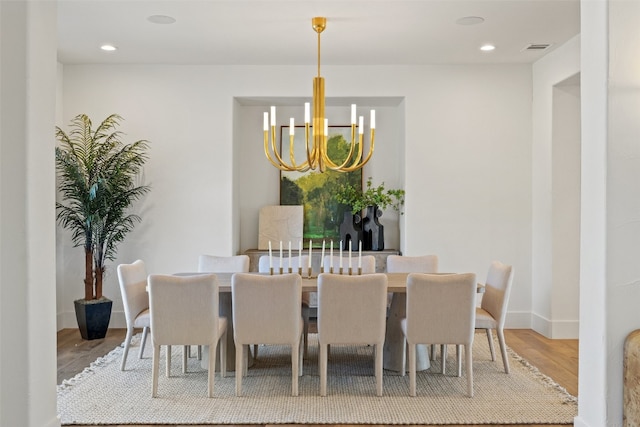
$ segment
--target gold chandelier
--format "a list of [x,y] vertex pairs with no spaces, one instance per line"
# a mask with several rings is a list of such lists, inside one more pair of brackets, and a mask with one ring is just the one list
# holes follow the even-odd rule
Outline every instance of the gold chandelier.
[[[318,170],[324,173],[327,169],[342,172],[351,172],[362,168],[370,159],[374,150],[375,122],[375,110],[371,110],[370,137],[370,147],[367,155],[363,160],[363,135],[364,131],[363,116],[359,116],[359,122],[356,126],[356,104],[351,104],[351,140],[348,153],[344,160],[335,161],[330,158],[328,152],[328,121],[325,116],[324,78],[320,76],[320,35],[326,26],[326,17],[313,17],[312,26],[317,33],[318,39],[318,76],[313,79],[313,121],[310,122],[310,108],[309,103],[305,103],[305,142],[306,160],[300,163],[296,162],[294,151],[295,124],[294,119],[290,117],[289,136],[289,162],[285,161],[276,145],[276,111],[275,106],[271,107],[270,118],[268,112],[264,112],[264,149],[267,159],[277,168],[284,171],[293,171],[304,172],[310,170]],[[358,131],[356,138],[356,127]]]

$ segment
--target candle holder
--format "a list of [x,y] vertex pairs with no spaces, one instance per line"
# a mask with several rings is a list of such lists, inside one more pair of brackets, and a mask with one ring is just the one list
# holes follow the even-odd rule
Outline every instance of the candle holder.
[[341,266],[339,269],[339,274],[342,275],[343,273],[343,269]]
[[324,273],[325,271],[324,272],[324,268],[322,265],[320,268],[320,273]]
[[348,275],[352,275],[352,269],[350,266],[348,270]]
[[358,267],[358,275],[362,275],[362,268],[360,267]]
[[292,273],[292,267],[289,267],[288,269],[288,273]]
[[282,275],[283,273],[283,267],[280,267],[279,270],[279,274]]
[[307,278],[311,278],[312,276],[312,268],[310,267],[309,266],[308,271]]
[[333,274],[334,272],[334,268],[332,267],[330,267],[330,273]]
[[271,268],[269,269],[270,275],[274,275],[274,271],[273,267],[269,267]]
[[302,267],[298,267],[298,275],[302,276]]

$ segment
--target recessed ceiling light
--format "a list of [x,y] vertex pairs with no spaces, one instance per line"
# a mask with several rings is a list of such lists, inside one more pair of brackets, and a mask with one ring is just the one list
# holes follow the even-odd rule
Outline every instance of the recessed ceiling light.
[[494,45],[490,44],[486,44],[482,46],[481,45],[480,50],[481,50],[486,52],[495,50],[496,47]]
[[466,16],[468,17],[463,17],[458,19],[455,24],[462,25],[475,25],[480,24],[484,22],[484,18],[476,16]]
[[116,51],[117,49],[117,47],[113,45],[109,44],[105,44],[100,47],[103,51]]
[[159,24],[172,24],[176,22],[176,19],[170,16],[162,15],[152,15],[147,18],[148,21],[152,23]]

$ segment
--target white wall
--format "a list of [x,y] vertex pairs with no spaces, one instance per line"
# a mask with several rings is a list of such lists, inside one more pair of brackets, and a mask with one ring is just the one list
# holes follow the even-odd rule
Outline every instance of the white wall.
[[[363,111],[372,106],[378,109],[376,151],[364,174],[391,187],[404,187],[407,191],[405,216],[401,217],[403,240],[393,236],[388,248],[398,243],[405,254],[435,253],[440,256],[442,271],[474,271],[483,279],[491,260],[496,259],[515,265],[516,276],[508,320],[512,326],[528,327],[531,307],[531,67],[526,65],[499,65],[491,66],[434,66],[324,67],[328,103],[334,96],[359,98]],[[143,258],[153,273],[195,269],[199,253],[231,254],[256,246],[257,210],[265,204],[278,204],[278,171],[264,159],[261,131],[263,106],[250,100],[265,100],[265,107],[277,98],[310,99],[314,67],[114,66],[73,65],[64,67],[64,124],[77,113],[86,113],[96,120],[116,111],[127,119],[123,129],[131,140],[142,138],[152,141],[151,158],[145,169],[145,178],[153,190],[138,207],[144,220],[122,245],[105,283],[104,293],[114,300],[113,328],[124,324],[114,265]],[[75,327],[72,299],[82,297],[81,249],[70,249],[68,243],[59,253],[65,292],[59,327]],[[339,122],[349,109],[332,106],[330,113]],[[392,229],[398,219],[388,210],[381,219]],[[279,124],[287,124],[288,117],[279,113]]]
[[0,2],[0,38],[3,42],[0,51],[0,189],[1,199],[0,210],[0,426],[48,427],[60,426],[56,405],[56,368],[55,303],[56,294],[55,271],[54,150],[55,142],[52,131],[56,106],[56,2]]
[[[554,263],[563,262],[558,251],[558,240],[555,240],[556,255],[554,255],[554,155],[554,136],[553,132],[554,114],[554,86],[575,75],[580,72],[580,38],[577,36],[533,64],[533,96],[532,129],[533,143],[531,155],[532,167],[532,323],[533,329],[551,338],[554,331],[562,331],[560,338],[576,338],[577,304],[578,294],[574,284],[561,283],[557,274],[558,283],[554,283]],[[568,286],[575,291],[564,300],[558,294]],[[564,178],[557,175],[559,167],[556,167],[556,179]],[[557,159],[556,166],[562,162]],[[556,204],[555,213],[559,212]]]

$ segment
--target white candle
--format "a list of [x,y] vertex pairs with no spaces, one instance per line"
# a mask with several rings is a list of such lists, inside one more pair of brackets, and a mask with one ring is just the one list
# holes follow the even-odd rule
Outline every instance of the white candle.
[[348,257],[348,268],[351,269],[352,267],[352,242],[350,239],[349,243],[349,247],[348,248],[349,252]]
[[371,129],[375,129],[375,110],[371,110]]
[[306,102],[308,103],[305,103],[305,124],[311,123],[310,122],[310,103]]
[[343,268],[342,251],[343,243],[341,239],[340,243],[339,254],[339,268],[341,269]]
[[294,135],[295,133],[294,128],[295,130],[294,117],[290,118],[290,127],[289,131],[290,135]]
[[363,134],[364,131],[363,116],[360,116],[359,119],[359,123],[358,132],[359,134]]
[[358,266],[359,270],[362,266],[362,242],[360,239],[359,244],[359,251]]
[[310,269],[312,265],[312,242],[310,239],[309,244],[309,251],[308,268]]
[[331,240],[330,243],[330,269],[333,269],[333,240]]
[[282,269],[283,252],[283,248],[282,241],[280,241],[279,248],[279,268]]
[[302,248],[303,244],[301,239],[299,242],[299,246],[298,263],[298,267],[301,268],[302,268],[301,262],[302,252]]
[[323,240],[322,245],[320,265],[322,269],[324,267],[324,263],[325,247],[325,240]]
[[351,104],[351,124],[356,124],[356,104]]
[[269,267],[271,270],[272,266],[272,248],[271,241],[268,242],[269,256]]
[[268,112],[264,112],[264,118],[263,123],[264,131],[268,131],[269,129],[269,123]]
[[271,126],[275,126],[276,124],[276,108],[275,106],[271,106]]

